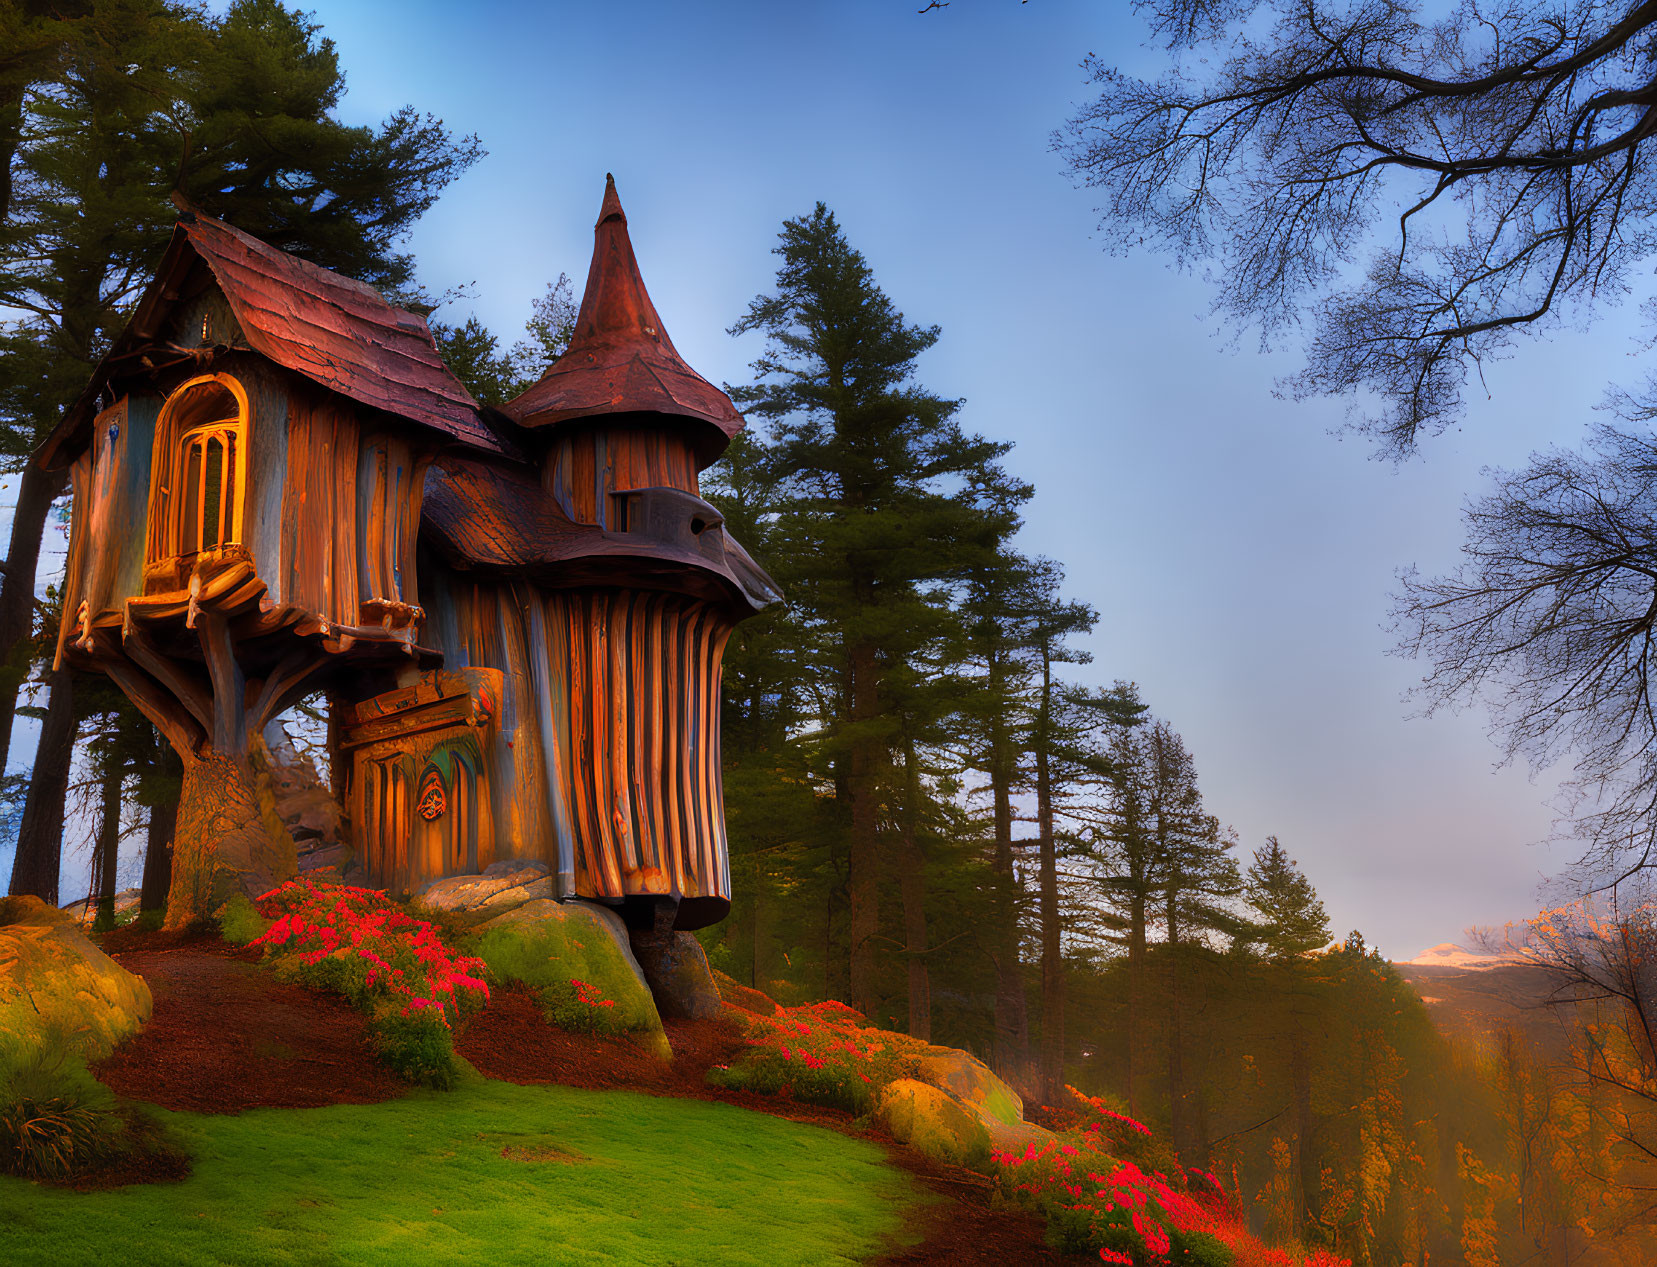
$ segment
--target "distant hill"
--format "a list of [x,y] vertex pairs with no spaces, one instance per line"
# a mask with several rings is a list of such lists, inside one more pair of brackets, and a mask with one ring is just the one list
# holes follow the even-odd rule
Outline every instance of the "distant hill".
[[1401,967],[1444,967],[1475,970],[1528,962],[1524,956],[1516,952],[1498,953],[1485,950],[1472,950],[1455,943],[1442,943],[1422,952],[1417,958],[1395,965]]
[[1553,975],[1516,954],[1495,955],[1472,952],[1447,943],[1424,953],[1412,961],[1393,964],[1406,981],[1419,993],[1437,1027],[1448,1037],[1483,1045],[1505,1028],[1526,1033],[1544,1056],[1561,1057],[1565,1054],[1565,1034],[1558,1015],[1546,1004],[1556,987]]

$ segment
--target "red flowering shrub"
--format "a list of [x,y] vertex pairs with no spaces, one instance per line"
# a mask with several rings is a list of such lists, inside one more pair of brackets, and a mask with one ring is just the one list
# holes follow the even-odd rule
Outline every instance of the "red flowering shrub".
[[1041,1123],[1058,1132],[1079,1131],[1093,1139],[1102,1150],[1119,1159],[1132,1161],[1147,1173],[1183,1174],[1180,1163],[1172,1148],[1141,1122],[1112,1108],[1101,1098],[1087,1095],[1066,1085],[1066,1103],[1058,1108],[1044,1108]]
[[1141,1163],[1112,1154],[1124,1142],[1140,1148],[1157,1146],[1153,1135],[1140,1122],[1105,1107],[1100,1101],[1069,1088],[1071,1103],[1046,1115],[1069,1128],[1045,1147],[1028,1146],[1023,1153],[993,1153],[1001,1198],[1044,1214],[1051,1238],[1063,1249],[1098,1253],[1102,1262],[1147,1267],[1188,1264],[1206,1267],[1351,1267],[1321,1250],[1302,1256],[1268,1248],[1248,1231],[1232,1210],[1217,1179],[1203,1171],[1184,1172],[1176,1167],[1147,1173]]
[[258,898],[258,914],[274,922],[250,944],[262,947],[280,975],[344,996],[371,1017],[382,1058],[410,1080],[438,1086],[451,1085],[455,1072],[451,1030],[489,999],[481,960],[458,955],[445,945],[431,924],[409,916],[377,891],[298,878]]
[[577,978],[569,978],[567,983],[555,981],[541,988],[539,995],[543,1010],[550,1022],[560,1028],[574,1032],[613,1035],[623,1033],[627,1027],[617,1015],[615,1000],[607,997],[601,988]]
[[802,1101],[838,1107],[860,1114],[868,1110],[873,1094],[889,1082],[908,1076],[925,1045],[909,1037],[867,1026],[861,1014],[836,1001],[780,1009],[773,1016],[734,1010],[727,1012],[745,1028],[748,1051],[731,1068],[709,1070],[710,1084],[771,1094],[785,1093]]

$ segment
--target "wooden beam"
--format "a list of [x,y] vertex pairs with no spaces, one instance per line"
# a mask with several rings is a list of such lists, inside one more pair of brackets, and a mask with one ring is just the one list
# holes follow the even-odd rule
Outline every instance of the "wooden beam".
[[214,751],[227,756],[242,756],[247,751],[248,731],[246,720],[246,684],[225,617],[215,611],[201,611],[198,615],[197,628],[213,688],[213,709],[211,735]]
[[308,683],[317,671],[334,658],[312,645],[301,643],[285,653],[260,686],[251,714],[251,729],[262,732],[268,722],[305,693]]
[[131,621],[130,617],[122,623],[120,635],[120,650],[146,674],[174,696],[205,732],[211,732],[213,723],[213,703],[211,686],[157,650],[143,631]]
[[100,666],[135,705],[161,732],[184,760],[194,760],[198,755],[206,733],[167,690],[129,660],[118,653],[99,659]]

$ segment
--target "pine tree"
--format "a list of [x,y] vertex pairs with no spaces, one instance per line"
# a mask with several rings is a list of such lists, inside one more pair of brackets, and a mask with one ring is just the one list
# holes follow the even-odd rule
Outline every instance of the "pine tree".
[[1058,801],[1077,783],[1104,775],[1109,766],[1090,741],[1093,731],[1109,717],[1103,713],[1085,715],[1076,708],[1078,694],[1066,691],[1054,676],[1054,663],[1084,663],[1091,657],[1065,645],[1064,638],[1091,630],[1097,614],[1084,604],[1058,599],[1056,570],[1038,621],[1038,642],[1033,651],[1039,663],[1035,717],[1031,737],[1036,800],[1042,996],[1041,1091],[1050,1100],[1056,1099],[1063,1085],[1064,1041],[1064,979],[1058,873],[1059,836]]
[[[844,902],[842,824],[839,808],[814,775],[810,745],[795,740],[818,710],[815,666],[821,662],[811,632],[795,604],[775,604],[736,627],[726,647],[722,674],[721,731],[724,793],[733,882],[732,909],[708,952],[714,963],[746,983],[765,990],[782,971],[813,977],[811,989],[822,997],[843,996],[844,964],[830,949]],[[756,558],[772,565],[785,500],[772,473],[765,441],[751,429],[735,436],[722,459],[703,474],[702,493],[721,511],[729,531]]]
[[[1130,1114],[1139,1114],[1144,1075],[1139,1058],[1144,1026],[1148,933],[1162,877],[1156,847],[1151,785],[1140,716],[1130,714],[1111,725],[1104,739],[1104,754],[1109,763],[1109,776],[1078,849],[1090,880],[1107,907],[1106,924],[1125,946],[1127,963],[1126,1086]],[[1136,688],[1120,683],[1117,689],[1126,700],[1140,704]]]
[[[1326,913],[1311,884],[1273,835],[1255,853],[1244,882],[1245,900],[1255,916],[1255,926],[1248,935],[1258,942],[1275,970],[1275,987],[1288,1002],[1286,1043],[1289,1053],[1291,1102],[1296,1133],[1295,1161],[1298,1174],[1296,1232],[1317,1201],[1317,1169],[1312,1160],[1313,1121],[1311,1084],[1312,1038],[1310,1031],[1317,1004],[1317,977],[1306,957],[1329,943],[1331,935]],[[1347,943],[1347,951],[1363,956],[1363,937],[1354,933]]]
[[1166,721],[1157,720],[1144,733],[1153,838],[1161,896],[1167,963],[1167,1069],[1170,1109],[1169,1135],[1175,1148],[1195,1157],[1206,1150],[1206,1142],[1194,1138],[1184,1064],[1186,1049],[1182,1010],[1182,971],[1191,946],[1205,931],[1238,927],[1225,905],[1241,890],[1237,865],[1230,852],[1236,842],[1221,832],[1218,820],[1204,811],[1194,761],[1181,738]]
[[445,364],[481,404],[495,407],[529,389],[562,354],[573,334],[577,311],[568,274],[561,273],[535,301],[523,337],[503,352],[499,340],[474,314],[458,324],[431,319],[429,323],[435,343]]
[[1313,887],[1275,837],[1271,836],[1255,853],[1243,885],[1247,902],[1257,918],[1253,933],[1268,958],[1280,964],[1290,963],[1329,944],[1332,935],[1324,908]]
[[[883,824],[883,797],[901,760],[903,722],[890,711],[895,675],[930,643],[948,635],[953,619],[944,590],[994,549],[1000,534],[977,507],[950,495],[949,482],[963,480],[1010,448],[963,434],[954,417],[960,405],[913,384],[915,360],[940,337],[938,329],[909,323],[879,287],[865,258],[848,243],[831,211],[820,202],[812,213],[784,223],[775,293],[757,296],[731,332],[761,331],[767,348],[753,364],[757,382],[733,393],[753,417],[769,421],[768,463],[784,505],[767,561],[799,615],[821,690],[816,745],[830,768],[836,801],[844,805],[847,823],[850,995],[869,1016],[880,1015],[876,949],[880,934],[879,889],[889,824]],[[915,861],[899,852],[900,870]]]
[[1038,618],[1047,584],[1047,565],[1004,549],[970,576],[958,599],[967,638],[966,648],[981,685],[962,713],[959,734],[967,744],[972,764],[985,772],[990,798],[992,919],[984,937],[995,972],[993,1064],[1004,1074],[1021,1074],[1028,1059],[1028,1013],[1020,954],[1021,924],[1026,896],[1015,865],[1014,800],[1029,782],[1026,756],[1034,720],[1032,685],[1035,669],[1031,655],[1042,638]]
[[[439,121],[404,107],[378,128],[348,127],[333,114],[345,87],[333,45],[310,20],[272,0],[237,0],[221,18],[166,0],[100,0],[96,3],[26,7],[20,26],[26,56],[6,60],[0,79],[0,144],[10,145],[9,185],[0,227],[0,311],[22,314],[0,323],[0,456],[20,470],[20,487],[0,592],[0,767],[6,762],[19,686],[28,672],[30,624],[42,530],[65,479],[24,460],[83,387],[164,249],[174,212],[168,196],[177,188],[205,210],[327,267],[399,292],[412,284],[412,260],[397,245],[439,192],[481,154],[474,137],[454,142]],[[44,782],[31,790],[15,867],[26,876],[54,876],[63,807],[55,748],[36,762]],[[68,683],[54,680],[48,707],[48,735],[74,742]],[[10,32],[10,11],[0,21],[0,36]]]

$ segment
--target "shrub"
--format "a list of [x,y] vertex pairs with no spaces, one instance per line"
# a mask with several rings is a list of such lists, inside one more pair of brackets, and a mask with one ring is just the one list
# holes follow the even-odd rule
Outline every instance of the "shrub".
[[374,1027],[376,1048],[382,1061],[400,1076],[411,1082],[443,1090],[451,1089],[456,1081],[456,1067],[452,1032],[448,1027],[435,1024],[426,1016],[406,1015],[392,1010],[376,1017]]
[[262,916],[245,894],[236,891],[228,900],[218,916],[221,935],[225,941],[235,945],[246,945],[255,941],[269,929],[271,921]]
[[341,994],[370,1016],[380,1056],[389,1066],[410,1080],[438,1087],[452,1086],[457,1073],[451,1031],[488,1000],[488,987],[481,978],[482,960],[454,954],[428,922],[410,917],[377,891],[299,878],[259,897],[255,915],[272,922],[250,944],[262,946],[281,977]]
[[798,1100],[841,1108],[859,1115],[867,1112],[876,1093],[890,1082],[910,1076],[926,1045],[906,1036],[869,1027],[859,1013],[839,1002],[827,1002],[788,1008],[769,1016],[727,1009],[727,1014],[743,1026],[749,1050],[731,1067],[710,1069],[706,1079],[713,1085],[770,1094],[786,1093]]
[[1116,1155],[1118,1149],[1135,1149],[1142,1155],[1172,1156],[1142,1124],[1069,1087],[1070,1102],[1049,1115],[1067,1130],[1042,1148],[1031,1143],[1023,1153],[994,1153],[1000,1199],[1037,1211],[1047,1219],[1050,1239],[1063,1250],[1097,1253],[1102,1262],[1143,1267],[1183,1264],[1199,1267],[1241,1267],[1241,1263],[1274,1263],[1286,1267],[1350,1267],[1349,1263],[1321,1253],[1304,1258],[1269,1249],[1249,1233],[1230,1208],[1216,1180],[1200,1171],[1201,1181],[1192,1186],[1176,1163],[1148,1173],[1138,1161]]
[[146,1177],[182,1178],[189,1170],[188,1158],[169,1139],[160,1126],[131,1105],[123,1105],[87,1071],[84,1061],[58,1028],[48,1027],[44,1043],[19,1062],[0,1059],[0,1172],[55,1183],[80,1183],[141,1157]]
[[36,1097],[29,1094],[0,1105],[0,1170],[28,1178],[60,1180],[108,1160],[113,1152],[108,1113],[65,1096]]
[[543,986],[538,992],[543,1011],[550,1023],[567,1031],[611,1035],[622,1033],[626,1028],[617,1016],[616,1001],[606,997],[600,989],[578,978],[570,978],[567,982],[555,981]]

